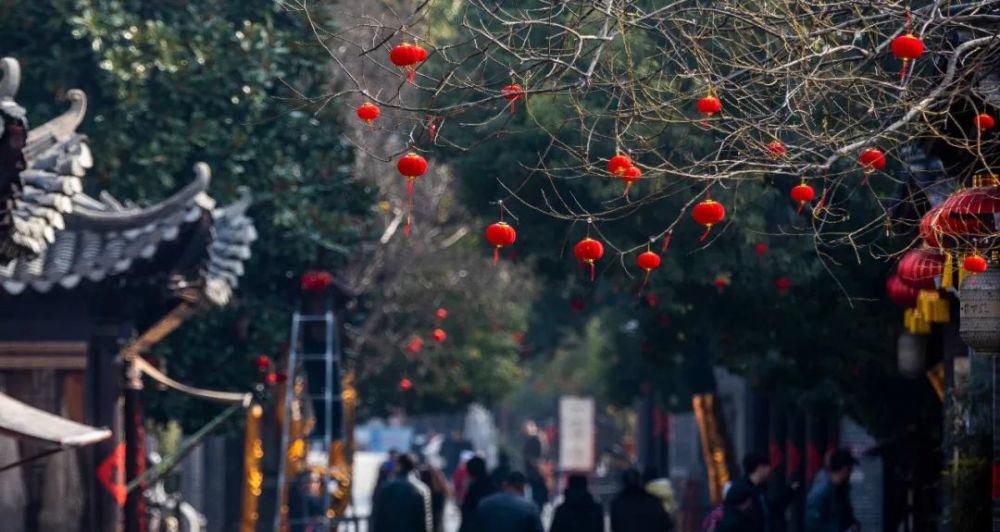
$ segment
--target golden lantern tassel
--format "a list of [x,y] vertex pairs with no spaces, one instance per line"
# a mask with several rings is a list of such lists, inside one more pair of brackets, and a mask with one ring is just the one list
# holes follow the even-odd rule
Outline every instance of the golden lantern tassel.
[[945,253],[945,259],[944,261],[940,285],[942,289],[953,288],[953,258],[951,253]]

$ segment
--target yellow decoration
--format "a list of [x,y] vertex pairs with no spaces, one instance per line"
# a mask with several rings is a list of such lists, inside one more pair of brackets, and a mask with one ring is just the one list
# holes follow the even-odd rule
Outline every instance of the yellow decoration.
[[942,271],[940,287],[943,289],[952,288],[953,286],[953,258],[952,254],[946,252]]
[[699,394],[692,397],[692,405],[700,435],[702,450],[708,474],[708,485],[710,497],[713,505],[722,502],[724,487],[732,479],[726,460],[725,441],[716,415],[717,411],[714,394]]
[[921,290],[918,295],[917,308],[922,318],[930,323],[946,323],[950,321],[949,305],[947,301],[941,297],[939,292],[932,290]]
[[262,486],[263,476],[261,469],[261,463],[263,456],[263,447],[260,435],[260,423],[263,412],[261,405],[253,404],[248,413],[245,430],[244,461],[244,473],[245,477],[242,498],[242,507],[240,532],[254,532],[258,519],[258,504]]
[[931,332],[931,326],[929,322],[923,318],[920,312],[916,309],[906,309],[904,313],[904,325],[908,332],[919,335],[928,334]]

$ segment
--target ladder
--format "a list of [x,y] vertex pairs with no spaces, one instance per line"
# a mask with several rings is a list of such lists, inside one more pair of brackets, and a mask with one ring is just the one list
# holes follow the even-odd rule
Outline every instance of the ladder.
[[[280,441],[280,464],[278,469],[277,500],[274,522],[274,532],[282,531],[282,501],[288,501],[287,529],[304,529],[311,524],[311,530],[331,531],[335,525],[326,513],[331,505],[330,485],[333,480],[329,466],[331,446],[334,440],[343,437],[341,393],[341,354],[336,318],[329,297],[323,314],[307,314],[297,311],[292,315],[284,404]],[[322,462],[320,477],[321,502],[317,506],[314,499],[309,503],[293,504],[292,497],[303,497],[302,493],[293,489],[286,476],[285,462],[290,444],[290,427],[295,396],[295,381],[300,377],[305,377],[306,387],[300,399],[311,403],[316,425],[306,438],[307,449],[306,462]]]

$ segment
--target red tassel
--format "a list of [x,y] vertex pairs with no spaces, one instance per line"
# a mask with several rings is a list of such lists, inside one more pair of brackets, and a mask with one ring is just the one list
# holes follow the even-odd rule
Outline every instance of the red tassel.
[[510,108],[510,112],[511,114],[515,114],[516,112],[516,97],[515,99],[511,101]]
[[904,59],[900,71],[900,81],[902,82],[905,80],[908,68],[909,59]]
[[590,279],[592,283],[595,279],[595,266],[594,261],[589,261],[590,271]]
[[628,198],[630,189],[633,183],[632,182],[628,182],[627,181],[626,186],[624,193],[624,197],[627,199]]
[[664,240],[661,250],[662,252],[666,252],[668,249],[672,241],[672,230],[671,230],[666,233]]
[[408,75],[408,82],[412,85],[413,83],[414,85],[416,68],[414,67],[409,67],[408,70],[409,70]]
[[796,212],[797,215],[801,215],[803,209],[805,204],[805,202],[800,202],[799,206]]
[[705,232],[700,236],[699,241],[705,241],[708,236],[711,230],[711,225],[709,225],[708,227],[707,225]]
[[412,218],[413,198],[414,192],[414,178],[407,178],[407,219],[404,231],[405,235],[409,236],[410,234]]
[[636,296],[641,296],[642,292],[643,292],[645,287],[648,283],[649,277],[650,279],[651,270],[646,270],[646,275],[645,273],[644,279],[640,287],[639,292]]
[[496,246],[494,250],[493,259],[493,264],[494,266],[498,264],[499,256],[499,251],[500,247]]

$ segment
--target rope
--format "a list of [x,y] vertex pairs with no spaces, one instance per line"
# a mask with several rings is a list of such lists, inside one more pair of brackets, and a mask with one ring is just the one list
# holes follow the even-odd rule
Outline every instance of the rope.
[[189,452],[196,446],[210,433],[228,417],[247,406],[240,403],[232,405],[201,428],[181,444],[177,452],[166,458],[155,467],[147,470],[141,475],[129,482],[126,488],[126,493],[132,492],[141,483],[153,484],[172,471]]
[[156,381],[175,390],[197,397],[208,400],[225,403],[248,404],[251,394],[247,393],[228,392],[224,392],[202,389],[186,385],[170,378],[144,360],[140,357],[136,357],[135,362],[139,370]]

